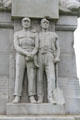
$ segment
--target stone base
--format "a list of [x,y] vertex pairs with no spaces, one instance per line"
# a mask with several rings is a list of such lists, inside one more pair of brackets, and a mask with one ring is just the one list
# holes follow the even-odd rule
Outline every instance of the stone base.
[[60,117],[56,116],[30,116],[28,117],[29,116],[25,117],[27,116],[23,117],[19,116],[20,117],[16,116],[18,117],[9,116],[11,117],[3,116],[5,117],[1,116],[3,117],[0,116],[0,120],[76,120],[76,118],[74,117],[69,117],[63,116],[65,117],[59,116]]
[[22,103],[16,104],[8,103],[7,106],[7,115],[52,115],[56,114],[54,115],[59,114],[65,114],[65,111],[64,106],[49,104],[46,103],[42,104],[30,104]]

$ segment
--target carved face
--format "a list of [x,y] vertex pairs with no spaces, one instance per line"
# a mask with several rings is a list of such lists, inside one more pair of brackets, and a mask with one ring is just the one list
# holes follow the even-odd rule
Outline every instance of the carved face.
[[22,24],[23,28],[27,29],[28,28],[31,26],[31,20],[28,18],[23,18],[22,20]]
[[49,27],[49,21],[46,19],[42,19],[41,22],[41,27],[44,29],[48,29]]

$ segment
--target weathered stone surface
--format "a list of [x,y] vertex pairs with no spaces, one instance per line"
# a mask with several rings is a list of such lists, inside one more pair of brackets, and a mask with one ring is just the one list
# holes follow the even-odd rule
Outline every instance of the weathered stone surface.
[[9,117],[5,116],[1,116],[0,119],[1,120],[75,120],[74,116],[70,117],[71,116],[58,116],[60,117],[56,116],[35,116],[37,117],[33,116],[29,116],[25,117],[26,116],[20,117],[22,116],[17,117],[19,116],[15,117],[13,116]]
[[65,114],[65,111],[63,106],[50,104],[45,103],[43,104],[28,104],[24,103],[16,104],[8,103],[7,106],[7,114],[10,115],[46,115],[61,114]]
[[8,89],[9,79],[10,75],[9,77],[10,63],[10,55],[13,44],[12,40],[14,39],[12,37],[13,31],[9,26],[5,26],[11,24],[11,17],[9,12],[6,12],[0,11],[0,114],[6,114],[6,104],[8,101],[8,94],[9,88]]
[[[62,89],[63,86],[64,93],[66,97],[66,109],[67,113],[71,113],[76,114],[80,113],[80,96],[79,98],[80,90],[78,80],[75,78],[77,77],[76,72],[75,56],[73,46],[74,39],[73,38],[73,32],[75,29],[77,25],[77,17],[75,16],[63,16],[61,15],[58,22],[57,21],[56,27],[57,33],[59,37],[60,42],[61,54],[61,61],[59,65],[59,77],[63,77],[60,79],[59,80],[59,84]],[[14,61],[13,38],[13,30],[8,26],[6,28],[6,23],[7,25],[11,24],[12,22],[11,17],[11,13],[10,13],[6,11],[0,11],[0,48],[0,85],[0,114],[5,114],[6,112],[6,103],[11,100],[12,101],[13,92],[14,84],[14,73],[15,69],[14,65]],[[39,33],[40,29],[40,21],[36,19],[32,20],[32,27],[34,27]],[[14,26],[14,31],[20,30],[21,29],[20,22],[20,18],[19,20],[15,20],[17,21],[15,25]],[[50,31],[54,31],[55,29],[55,22],[51,21],[50,22]],[[26,99],[27,93],[23,90],[23,94],[25,92],[25,101],[27,101]],[[27,119],[25,118],[20,118],[20,117],[16,119]],[[67,120],[73,118],[64,118]],[[14,119],[11,116],[10,120]],[[80,119],[78,116],[77,119]],[[54,28],[53,30],[53,26],[54,24]],[[8,118],[4,118],[6,119],[8,120]],[[60,118],[60,120],[62,120],[62,118]],[[11,49],[12,51],[12,52],[10,51]],[[1,120],[3,119],[1,118],[0,118]],[[65,77],[67,78],[64,78]],[[23,101],[24,103],[24,100]],[[76,109],[73,109],[74,108]],[[59,120],[59,117],[58,119]]]
[[5,114],[6,112],[6,104],[8,101],[8,77],[7,76],[3,76],[1,77],[0,75],[0,114]]
[[57,33],[59,37],[59,42],[60,46],[61,54],[63,53],[71,55],[74,51],[73,46],[73,41],[72,37],[73,33],[70,31],[58,31]]
[[29,17],[36,18],[42,18],[46,16],[50,16],[48,17],[53,18],[58,19],[59,15],[58,2],[58,0],[33,0],[35,1],[31,0],[18,0],[20,1],[16,0],[12,0],[12,16],[17,17],[25,17],[23,16],[27,17],[25,16]]
[[71,27],[71,25],[75,26],[73,25],[77,26],[77,16],[60,16],[59,20],[57,21],[57,25],[70,25]]
[[[77,27],[77,16],[70,16],[72,15],[68,16],[69,15],[65,16],[61,15],[59,19],[56,24],[56,30],[62,32],[66,32],[64,31],[69,32],[71,31],[72,33]],[[62,35],[65,36],[67,34],[63,35],[65,34]],[[72,37],[70,38],[74,40]],[[64,38],[68,39],[66,37]],[[69,38],[69,35],[68,36]],[[63,40],[63,37],[62,38]],[[67,40],[67,41],[68,41],[69,40]],[[68,49],[67,48],[67,50],[68,50]]]
[[[77,79],[74,78],[76,77],[71,78],[73,77],[69,78],[71,77],[67,78],[69,77],[65,77],[61,78],[58,78],[58,83],[59,87],[63,90],[63,92],[65,99],[66,102],[65,107],[66,114],[79,114],[80,112],[80,91],[79,93],[80,89],[79,84],[79,80]],[[73,109],[74,108],[76,109]]]
[[10,23],[11,21],[11,17],[10,12],[8,12],[0,11],[0,23]]
[[[74,56],[73,55],[65,54],[61,54],[61,58],[60,56],[61,60],[61,63],[59,65],[59,72],[60,70],[59,75],[60,77],[64,76],[62,77],[67,77],[68,75],[68,78],[72,77],[76,77],[77,76],[76,69],[76,64],[74,58]],[[64,66],[65,63],[65,68]],[[73,66],[73,70],[72,68]]]
[[63,11],[67,11],[67,9],[72,10],[78,10],[80,6],[80,2],[76,0],[66,0],[68,1],[64,0],[59,0],[60,10],[62,7]]

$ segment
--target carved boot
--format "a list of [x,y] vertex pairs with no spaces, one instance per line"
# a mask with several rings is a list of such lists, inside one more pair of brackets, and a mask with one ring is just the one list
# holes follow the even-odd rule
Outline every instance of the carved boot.
[[15,104],[20,102],[20,96],[15,96],[15,98],[12,103],[14,103]]
[[42,96],[38,96],[38,102],[37,100],[38,105],[39,103],[43,103],[43,97]]
[[36,103],[36,101],[34,96],[31,96],[29,97],[30,103]]
[[48,97],[48,103],[56,104],[56,102],[52,97]]

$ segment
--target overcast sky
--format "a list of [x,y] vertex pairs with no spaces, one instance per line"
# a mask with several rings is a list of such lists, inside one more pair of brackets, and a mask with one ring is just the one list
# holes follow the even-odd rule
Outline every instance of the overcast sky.
[[75,32],[74,33],[74,46],[76,55],[76,59],[77,69],[77,75],[79,79],[80,82],[80,17],[78,20],[78,26]]

